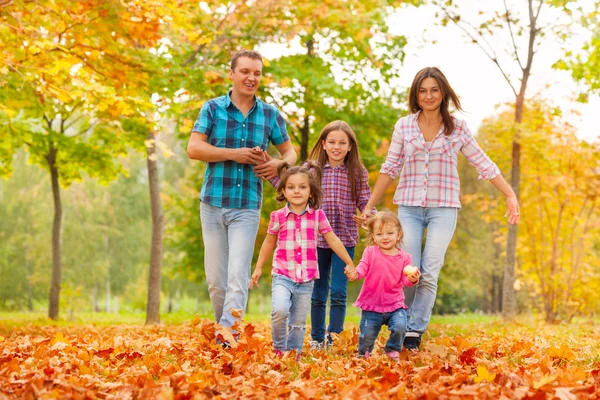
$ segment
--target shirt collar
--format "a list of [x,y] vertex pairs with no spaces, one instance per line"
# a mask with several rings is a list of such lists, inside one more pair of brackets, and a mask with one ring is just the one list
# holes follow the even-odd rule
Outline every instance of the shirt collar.
[[[232,90],[229,90],[225,98],[225,108],[229,108],[231,106],[235,107],[237,109],[235,105],[232,101],[230,95],[231,97]],[[260,109],[262,109],[262,102],[254,94],[254,104],[249,113],[247,114],[250,114],[255,108]]]
[[[284,210],[284,214],[286,217],[291,213],[295,213],[289,209],[288,205],[290,204],[288,203],[286,203],[286,204],[283,210]],[[304,211],[300,214],[298,215],[303,215],[307,212],[311,215],[314,211],[308,204],[307,205]]]
[[336,167],[330,166],[332,165],[328,162],[330,161],[326,161],[323,167],[323,169],[329,168],[333,169],[338,168],[346,169],[346,164],[344,163],[342,163]]

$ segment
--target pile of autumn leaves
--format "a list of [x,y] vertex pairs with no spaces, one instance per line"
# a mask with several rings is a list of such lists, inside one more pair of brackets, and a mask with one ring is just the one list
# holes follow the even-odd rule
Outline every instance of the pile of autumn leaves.
[[[70,398],[133,399],[258,398],[358,398],[454,399],[465,398],[505,399],[600,399],[600,327],[593,324],[527,327],[515,324],[504,326],[500,323],[462,326],[469,332],[460,334],[452,326],[432,326],[433,336],[426,337],[421,350],[416,353],[402,352],[400,362],[395,362],[382,355],[381,348],[386,335],[380,335],[379,347],[369,360],[355,358],[358,336],[357,328],[352,327],[335,338],[335,343],[329,351],[305,351],[297,362],[293,352],[277,358],[272,351],[268,324],[242,324],[238,326],[243,333],[239,342],[232,341],[232,348],[224,349],[215,343],[219,326],[210,321],[195,319],[191,323],[175,326],[75,326],[71,327],[37,326],[2,328],[5,336],[0,336],[0,399]],[[220,339],[232,339],[227,332]]]

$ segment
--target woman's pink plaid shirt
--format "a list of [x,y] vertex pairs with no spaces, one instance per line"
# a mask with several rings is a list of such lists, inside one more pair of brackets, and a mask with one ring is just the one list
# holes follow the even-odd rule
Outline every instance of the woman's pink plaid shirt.
[[394,197],[394,204],[409,206],[432,207],[462,207],[459,200],[460,184],[458,172],[458,153],[462,152],[479,173],[479,179],[490,180],[500,175],[500,171],[480,147],[466,125],[465,121],[454,118],[455,128],[451,135],[447,136],[440,131],[431,143],[426,143],[417,122],[419,112],[402,118],[396,123],[387,157],[379,172],[395,178],[400,174],[399,182]]

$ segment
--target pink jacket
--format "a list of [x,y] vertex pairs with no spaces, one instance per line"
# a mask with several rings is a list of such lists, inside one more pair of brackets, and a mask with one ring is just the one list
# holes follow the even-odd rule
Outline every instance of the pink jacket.
[[411,264],[412,260],[411,256],[403,250],[399,250],[399,254],[394,256],[386,255],[376,246],[370,246],[365,249],[356,270],[360,279],[365,278],[361,291],[354,305],[363,310],[384,313],[394,311],[400,308],[407,308],[404,302],[404,297],[403,286],[414,286],[403,272],[404,267]]

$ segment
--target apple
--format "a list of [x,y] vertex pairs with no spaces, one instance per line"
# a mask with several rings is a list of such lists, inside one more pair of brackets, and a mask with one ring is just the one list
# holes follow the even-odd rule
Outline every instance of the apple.
[[418,268],[414,266],[410,265],[408,265],[404,267],[404,274],[410,277],[412,277],[416,276],[418,272]]

